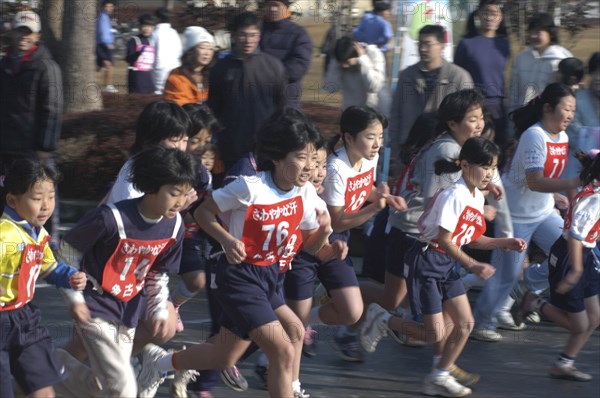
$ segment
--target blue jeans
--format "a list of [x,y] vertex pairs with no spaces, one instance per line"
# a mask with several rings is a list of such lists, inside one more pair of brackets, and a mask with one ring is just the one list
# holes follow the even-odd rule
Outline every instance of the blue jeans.
[[[484,325],[495,325],[496,321],[495,314],[502,306],[518,279],[521,268],[527,252],[505,251],[501,249],[493,250],[491,261],[492,265],[496,267],[496,272],[487,282],[475,305],[474,316],[477,323]],[[543,220],[538,222],[525,224],[513,223],[514,237],[523,239],[527,242],[535,242],[545,253],[549,253],[551,247],[562,234],[563,220],[554,210]],[[542,266],[547,269],[548,265],[545,261]]]

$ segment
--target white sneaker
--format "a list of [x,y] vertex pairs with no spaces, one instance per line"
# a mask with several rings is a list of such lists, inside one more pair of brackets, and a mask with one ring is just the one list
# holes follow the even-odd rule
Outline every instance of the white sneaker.
[[497,327],[501,329],[507,330],[518,331],[524,330],[526,327],[524,323],[516,324],[511,313],[505,310],[501,310],[496,314],[497,322]]
[[143,398],[150,398],[154,397],[159,386],[165,379],[165,374],[158,369],[157,364],[157,360],[169,354],[164,349],[154,344],[147,344],[144,348],[141,354],[141,370],[138,376],[137,382],[138,384],[138,397]]
[[388,328],[384,318],[388,315],[387,311],[376,303],[371,303],[368,308],[366,318],[360,331],[360,340],[362,348],[367,352],[374,352],[379,342],[387,333]]
[[471,333],[469,337],[476,340],[487,342],[497,342],[502,340],[502,335],[494,329],[484,327],[476,324]]
[[113,85],[108,85],[104,88],[104,92],[109,93],[117,93],[120,91]]
[[423,394],[430,396],[457,397],[464,397],[472,393],[471,389],[460,384],[452,376],[448,375],[444,376],[432,377],[430,375],[424,380],[423,389]]

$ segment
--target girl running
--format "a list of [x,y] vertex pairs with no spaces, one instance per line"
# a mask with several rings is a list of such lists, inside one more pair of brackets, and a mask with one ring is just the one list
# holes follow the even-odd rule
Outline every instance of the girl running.
[[[184,351],[166,355],[157,361],[154,373],[156,379],[164,372],[173,369],[223,369],[232,367],[254,340],[269,359],[268,387],[271,397],[294,397],[293,374],[298,374],[300,353],[304,335],[300,320],[284,303],[277,291],[278,275],[281,267],[286,268],[302,243],[305,250],[314,254],[325,244],[331,232],[330,218],[314,188],[309,182],[316,155],[315,143],[319,142],[320,134],[299,111],[288,108],[273,115],[257,134],[256,158],[259,174],[251,177],[242,176],[212,193],[193,214],[205,231],[219,242],[224,252],[216,266],[215,291],[223,310],[219,334],[212,340],[215,344],[202,344],[193,346]],[[228,231],[218,223],[216,215],[225,212],[230,212]]]
[[432,373],[425,379],[423,392],[427,395],[440,395],[448,397],[461,397],[471,394],[471,389],[458,383],[449,372],[464,348],[473,324],[471,311],[461,279],[455,267],[456,262],[486,280],[496,271],[491,265],[474,260],[460,248],[465,245],[479,249],[489,250],[496,247],[522,252],[527,246],[522,239],[506,239],[490,238],[482,235],[485,231],[485,223],[483,215],[484,196],[481,192],[491,181],[497,165],[499,150],[495,143],[477,136],[465,142],[456,161],[438,160],[435,165],[437,175],[452,173],[462,170],[462,177],[454,184],[439,191],[432,199],[418,222],[420,238],[406,254],[405,261],[409,266],[408,289],[413,311],[423,315],[423,324],[393,316],[380,306],[374,303],[369,306],[365,322],[361,331],[361,342],[365,351],[372,352],[389,328],[429,342],[442,343],[441,356],[434,359],[436,363]]
[[600,325],[600,307],[598,299],[600,288],[599,274],[600,260],[593,251],[596,247],[600,232],[600,156],[590,157],[579,152],[579,158],[584,166],[580,176],[584,188],[576,195],[567,212],[562,236],[555,242],[550,251],[550,270],[549,274],[550,292],[550,302],[546,302],[543,298],[530,294],[524,298],[522,314],[532,311],[537,311],[569,331],[569,336],[565,347],[550,370],[550,377],[578,381],[590,381],[592,376],[577,369],[574,365],[575,359],[596,328]]
[[[377,189],[373,189],[376,176],[376,169],[380,150],[383,140],[383,132],[387,125],[387,118],[372,108],[352,106],[343,111],[340,122],[340,134],[334,138],[330,144],[332,151],[327,160],[327,177],[323,184],[324,189],[321,196],[327,204],[335,234],[329,241],[340,240],[347,242],[352,228],[359,227],[389,204],[394,210],[403,211],[407,206],[401,197],[391,195],[387,183],[382,182]],[[363,311],[363,305],[360,288],[351,262],[335,259],[328,263],[321,265],[323,273],[327,271],[330,277],[328,293],[332,299],[331,303],[311,309],[310,324],[353,325],[361,318]],[[362,362],[364,358],[355,333],[344,327],[339,329],[334,338],[335,346],[344,360]],[[335,151],[335,145],[341,140],[343,145]]]
[[[541,95],[511,114],[517,132],[518,146],[502,179],[504,183],[513,226],[514,237],[535,242],[545,253],[549,253],[551,246],[560,236],[564,220],[555,212],[555,204],[569,203],[565,197],[557,193],[577,188],[580,184],[579,177],[559,179],[566,166],[568,154],[568,137],[565,131],[574,116],[576,102],[573,94],[569,88],[556,82],[546,87]],[[498,272],[488,281],[475,306],[474,315],[477,323],[471,337],[484,341],[499,341],[502,337],[496,330],[496,313],[502,307],[518,279],[526,253],[521,253],[517,255],[496,249],[492,254],[492,263],[498,265]]]

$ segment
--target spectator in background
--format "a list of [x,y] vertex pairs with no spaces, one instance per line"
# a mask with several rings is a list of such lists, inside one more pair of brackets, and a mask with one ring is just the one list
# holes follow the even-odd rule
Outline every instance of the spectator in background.
[[400,72],[397,87],[393,97],[389,132],[391,141],[392,156],[397,160],[397,166],[402,164],[398,154],[400,146],[404,143],[412,126],[419,115],[426,112],[436,112],[445,95],[464,89],[473,88],[473,80],[467,71],[456,65],[445,61],[442,57],[442,52],[446,42],[446,31],[442,26],[434,25],[425,25],[419,32],[418,48],[420,61]]
[[577,92],[579,89],[584,76],[584,64],[580,59],[572,57],[563,59],[559,62],[555,82],[561,83],[570,87],[573,92]]
[[128,43],[127,48],[126,61],[130,64],[128,72],[128,93],[154,94],[155,88],[152,76],[152,71],[155,59],[155,49],[154,42],[151,35],[154,29],[155,22],[151,15],[147,14],[143,14],[139,19],[139,24],[140,34],[131,38]]
[[282,62],[287,74],[288,82],[285,93],[288,105],[300,110],[300,101],[302,93],[302,80],[308,71],[311,63],[313,43],[305,29],[290,19],[291,13],[288,8],[293,1],[284,0],[280,1],[272,0],[265,3],[264,20],[260,44],[260,49],[266,53],[278,59]]
[[367,44],[376,45],[381,51],[385,52],[389,50],[388,43],[394,35],[391,23],[388,20],[390,16],[390,4],[384,1],[373,0],[373,10],[364,15],[359,25],[353,29],[353,35],[356,40]]
[[505,132],[507,121],[504,103],[505,70],[510,54],[510,44],[503,18],[503,13],[499,0],[481,0],[478,9],[469,16],[466,33],[457,46],[454,58],[454,63],[468,71],[472,77],[476,87],[485,95],[487,111],[491,114],[495,128],[496,137],[495,141],[502,147],[506,144]]
[[164,91],[164,99],[174,101],[180,105],[184,105],[190,103],[202,103],[207,100],[209,91],[209,73],[211,68],[214,64],[214,37],[210,34],[204,28],[196,26],[190,26],[184,31],[185,41],[184,52],[182,58],[182,65],[171,72],[167,80]]
[[155,94],[159,95],[163,94],[165,83],[171,71],[181,65],[180,59],[182,55],[182,45],[180,37],[176,30],[171,27],[170,20],[170,13],[166,8],[162,7],[156,10],[155,14],[158,20],[158,22],[153,33],[153,38],[156,48],[156,54],[153,75],[155,87]]
[[[11,42],[6,54],[0,61],[0,176],[4,176],[9,167],[15,160],[25,158],[36,158],[50,164],[52,163],[52,152],[57,149],[61,131],[63,106],[62,83],[62,76],[60,68],[53,59],[48,49],[40,43],[40,34],[41,26],[40,17],[32,11],[23,11],[16,14],[9,35]],[[55,212],[51,220],[51,224],[46,223],[46,229],[57,238],[58,212]],[[4,204],[4,197],[0,201],[0,209]]]
[[571,178],[579,174],[580,164],[574,155],[577,150],[587,151],[591,149],[600,149],[600,52],[595,52],[591,56],[588,62],[588,68],[589,82],[587,88],[576,91],[576,108],[574,117],[567,130],[569,137],[569,158],[563,178]]
[[102,10],[97,20],[96,31],[96,53],[98,70],[105,69],[105,75],[104,79],[105,87],[104,92],[117,93],[118,89],[113,84],[113,62],[114,40],[114,36],[111,30],[112,26],[110,16],[114,13],[115,1],[113,0],[104,0],[102,3]]
[[336,43],[334,50],[334,58],[330,61],[324,81],[324,89],[330,92],[342,91],[343,97],[343,110],[351,106],[372,107],[388,117],[390,110],[391,97],[387,87],[384,54],[374,45],[365,45],[356,41],[350,37],[342,37]]
[[210,90],[207,104],[224,127],[217,137],[219,149],[227,170],[245,154],[253,150],[254,134],[271,114],[285,106],[286,100],[284,91],[287,84],[287,78],[283,64],[277,59],[259,50],[262,23],[255,13],[245,12],[235,16],[230,27],[233,45],[231,53],[217,62],[210,75]]
[[557,70],[559,63],[562,59],[573,56],[570,52],[559,44],[559,29],[555,24],[552,16],[545,13],[537,13],[530,19],[527,31],[529,48],[519,53],[515,58],[512,65],[509,98],[509,113],[525,105],[531,100],[542,92],[546,86],[554,81],[554,74]]

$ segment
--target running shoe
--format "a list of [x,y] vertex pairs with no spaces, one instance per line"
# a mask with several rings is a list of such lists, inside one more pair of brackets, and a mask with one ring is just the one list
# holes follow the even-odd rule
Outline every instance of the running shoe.
[[154,397],[159,386],[165,380],[166,374],[158,369],[157,365],[157,361],[167,355],[168,355],[167,351],[154,344],[147,344],[140,355],[141,370],[138,376],[138,396],[140,397],[147,398]]
[[365,358],[364,354],[361,348],[358,337],[355,333],[350,333],[345,332],[341,333],[335,333],[332,343],[333,348],[337,351],[339,356],[344,360],[350,362],[364,362]]
[[468,372],[462,369],[454,364],[449,369],[450,375],[455,378],[457,382],[464,386],[469,387],[477,383],[480,379],[480,375]]
[[423,390],[423,394],[430,396],[455,397],[464,397],[469,395],[473,392],[471,389],[460,384],[450,375],[434,377],[430,375],[424,380]]
[[388,328],[386,320],[387,311],[376,303],[371,303],[368,308],[366,318],[360,331],[360,340],[362,348],[367,352],[371,353],[374,352],[378,344],[383,337],[387,335]]
[[244,376],[242,375],[237,366],[233,366],[233,367],[220,371],[221,377],[225,385],[226,385],[233,390],[238,392],[242,392],[248,390],[248,383]]
[[592,375],[580,371],[573,366],[562,367],[554,365],[550,371],[550,377],[552,378],[583,382],[592,381]]

